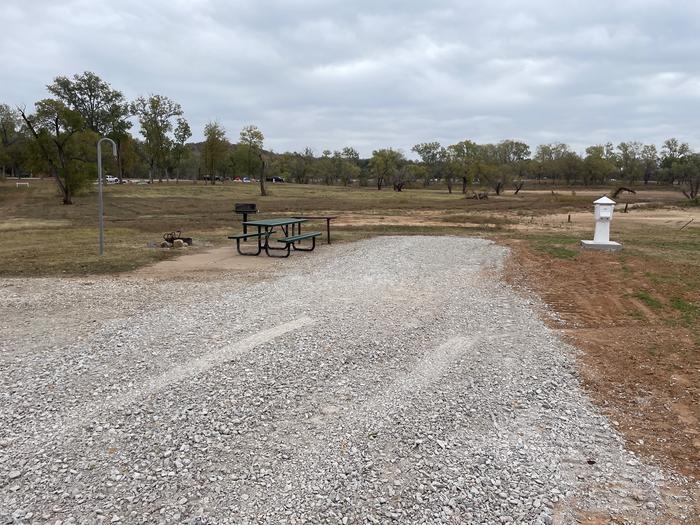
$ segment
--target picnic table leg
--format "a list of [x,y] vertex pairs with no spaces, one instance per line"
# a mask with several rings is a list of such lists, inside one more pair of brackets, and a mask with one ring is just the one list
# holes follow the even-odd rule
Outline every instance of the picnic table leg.
[[[258,232],[258,243],[259,251],[263,251],[262,250],[267,244],[269,236],[266,235],[265,238],[264,244],[260,244],[262,243],[262,231],[261,226],[257,226]],[[267,227],[266,230],[267,232]]]
[[[272,250],[283,251],[287,251],[287,248],[281,248],[274,246],[269,245],[269,235],[266,240],[265,248],[267,251]],[[279,225],[285,237],[289,237],[289,225]],[[271,235],[273,227],[266,227],[266,233],[269,229]]]

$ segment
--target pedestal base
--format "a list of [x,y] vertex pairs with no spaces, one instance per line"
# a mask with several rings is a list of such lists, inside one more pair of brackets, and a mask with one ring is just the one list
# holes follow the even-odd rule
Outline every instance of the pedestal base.
[[586,249],[615,252],[622,250],[623,248],[622,244],[613,241],[603,242],[598,242],[591,240],[581,240],[581,246]]

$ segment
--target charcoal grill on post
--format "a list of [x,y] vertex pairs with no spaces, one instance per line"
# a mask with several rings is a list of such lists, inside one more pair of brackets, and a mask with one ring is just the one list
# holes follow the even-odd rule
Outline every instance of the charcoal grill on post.
[[243,225],[243,233],[247,235],[247,226],[245,223],[248,219],[248,213],[258,213],[257,205],[254,203],[235,203],[235,207],[234,212],[243,215],[242,219]]

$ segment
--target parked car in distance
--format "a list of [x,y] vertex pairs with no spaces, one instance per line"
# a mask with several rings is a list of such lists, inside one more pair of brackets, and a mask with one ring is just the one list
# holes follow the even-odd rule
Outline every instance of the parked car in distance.
[[106,184],[118,184],[119,182],[119,178],[114,176],[105,176],[105,178],[104,179]]
[[251,181],[252,180],[248,177],[244,177],[242,180],[243,183],[250,183]]
[[244,181],[239,177],[237,177],[233,179],[233,182],[237,183],[241,183]]
[[283,183],[285,182],[282,178],[277,176],[272,176],[274,177],[266,177],[266,181],[268,182],[277,183]]

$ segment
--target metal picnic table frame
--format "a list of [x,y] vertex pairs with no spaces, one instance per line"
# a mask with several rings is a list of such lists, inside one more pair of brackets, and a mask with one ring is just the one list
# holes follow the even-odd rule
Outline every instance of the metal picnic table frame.
[[[269,254],[269,250],[289,251],[289,247],[274,247],[269,244],[269,237],[275,227],[280,227],[283,232],[285,237],[289,237],[289,227],[292,226],[292,235],[294,235],[295,226],[299,226],[299,232],[301,232],[301,223],[306,222],[307,219],[293,217],[291,218],[286,218],[266,219],[242,222],[242,226],[252,226],[257,228],[258,234],[257,238],[259,251],[265,250]],[[261,235],[265,229],[265,235]]]
[[[297,215],[296,218],[308,220],[326,220],[327,244],[331,244],[330,225],[331,220],[336,219],[338,216],[317,216]],[[299,232],[301,235],[301,222],[298,226]]]

